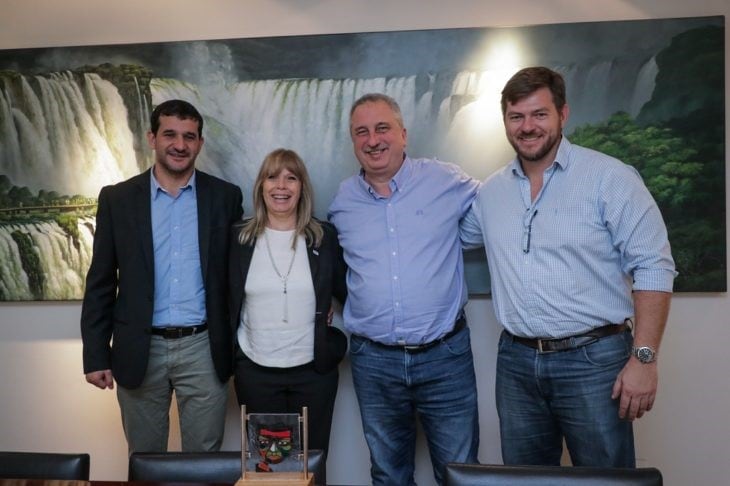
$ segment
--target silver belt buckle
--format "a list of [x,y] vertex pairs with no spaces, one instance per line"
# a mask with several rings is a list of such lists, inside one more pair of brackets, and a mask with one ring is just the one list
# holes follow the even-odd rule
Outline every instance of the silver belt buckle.
[[543,340],[541,339],[537,339],[538,351],[540,354],[544,353],[542,343],[543,345]]
[[178,334],[180,333],[180,329],[177,327],[171,326],[167,326],[163,328],[163,337],[166,339],[175,339],[179,337]]
[[552,341],[552,339],[544,339],[546,340],[540,339],[536,339],[538,348],[538,353],[541,354],[548,354],[556,352],[556,350],[548,350],[543,348],[543,342],[546,341]]

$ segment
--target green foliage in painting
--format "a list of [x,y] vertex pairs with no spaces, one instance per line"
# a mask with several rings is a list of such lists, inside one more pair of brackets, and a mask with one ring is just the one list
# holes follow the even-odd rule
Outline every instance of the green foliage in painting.
[[724,62],[724,28],[715,26],[708,26],[687,31],[674,37],[669,45],[656,56],[658,71],[654,92],[634,121],[625,113],[616,113],[604,124],[580,127],[569,137],[572,142],[607,153],[636,168],[659,205],[667,225],[672,251],[679,275],[675,282],[675,291],[726,291],[725,171]]
[[675,282],[675,291],[689,290],[719,291],[725,288],[725,228],[717,218],[718,212],[724,218],[723,204],[708,210],[708,198],[714,197],[705,190],[718,177],[716,161],[702,159],[697,155],[707,149],[693,140],[688,140],[673,129],[653,126],[640,126],[624,113],[616,113],[604,124],[580,127],[570,137],[572,142],[609,154],[636,168],[642,176],[647,187],[655,198],[667,223],[673,255],[680,275]]

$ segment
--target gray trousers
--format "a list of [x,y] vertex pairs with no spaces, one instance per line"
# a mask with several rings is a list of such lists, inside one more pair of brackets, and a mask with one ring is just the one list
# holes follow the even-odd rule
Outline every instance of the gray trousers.
[[220,382],[215,371],[210,353],[208,331],[192,336],[174,339],[153,335],[151,339],[149,362],[144,380],[139,388],[129,389],[117,386],[117,396],[120,406],[123,426],[130,453],[137,452],[163,452],[167,450],[169,430],[169,411],[174,390],[177,403],[180,423],[182,450],[186,452],[218,451],[223,441],[227,395],[227,383]]

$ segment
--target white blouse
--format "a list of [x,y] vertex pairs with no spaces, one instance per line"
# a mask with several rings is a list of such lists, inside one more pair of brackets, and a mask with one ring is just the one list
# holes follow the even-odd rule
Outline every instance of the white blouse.
[[[267,228],[264,233],[257,239],[245,285],[245,303],[242,307],[237,335],[239,344],[245,355],[260,366],[285,368],[305,364],[313,360],[314,334],[314,320],[316,309],[316,301],[304,236],[298,236],[296,252],[290,247],[294,231],[279,231]],[[267,237],[270,251],[267,247]],[[272,257],[276,268],[272,264]],[[291,270],[287,275],[291,263]]]

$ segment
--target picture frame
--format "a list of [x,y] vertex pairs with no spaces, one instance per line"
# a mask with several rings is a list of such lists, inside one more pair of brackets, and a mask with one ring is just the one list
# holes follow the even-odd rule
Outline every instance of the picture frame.
[[[78,300],[83,297],[84,281],[92,253],[96,197],[101,186],[119,182],[148,168],[153,161],[145,140],[150,110],[164,99],[179,98],[192,102],[205,116],[205,145],[196,166],[242,187],[246,212],[251,214],[250,191],[263,155],[278,147],[292,148],[303,157],[314,183],[316,217],[326,219],[327,208],[341,180],[358,171],[349,136],[348,120],[350,103],[364,93],[380,90],[400,102],[408,135],[408,155],[457,163],[470,175],[481,180],[515,156],[504,135],[499,107],[499,91],[509,76],[524,65],[547,65],[564,74],[572,114],[563,131],[570,141],[609,153],[638,168],[664,215],[677,268],[676,291],[726,292],[724,53],[724,16],[556,24],[501,28],[444,29],[91,46],[0,50],[0,259],[0,301]],[[465,273],[470,295],[489,295],[490,281],[483,250],[467,251]]]

